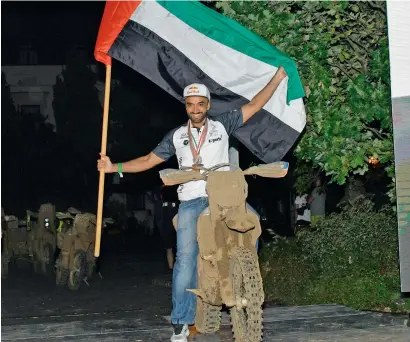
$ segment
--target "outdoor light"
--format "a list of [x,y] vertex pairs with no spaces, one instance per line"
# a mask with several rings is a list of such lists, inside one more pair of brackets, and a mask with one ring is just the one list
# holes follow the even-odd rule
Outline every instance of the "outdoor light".
[[49,219],[47,218],[45,218],[45,227],[48,228],[49,226]]
[[380,168],[381,166],[380,160],[376,157],[374,156],[372,156],[368,158],[368,161],[367,161],[370,166],[374,168]]

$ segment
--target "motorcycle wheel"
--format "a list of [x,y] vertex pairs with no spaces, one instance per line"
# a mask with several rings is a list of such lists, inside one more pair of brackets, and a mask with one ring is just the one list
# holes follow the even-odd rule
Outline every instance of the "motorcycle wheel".
[[90,262],[88,262],[87,265],[87,280],[93,279],[92,278],[95,272],[96,266],[94,263]]
[[255,258],[251,251],[243,247],[236,247],[231,254],[229,266],[229,273],[232,280],[233,290],[233,295],[236,300],[242,304],[241,307],[235,306],[230,309],[231,320],[234,337],[236,342],[258,342],[262,340],[262,306],[264,299],[262,279],[260,273],[258,262]]
[[62,263],[62,256],[60,255],[57,260],[56,265],[56,271],[55,269],[56,275],[56,285],[58,286],[62,286],[66,285],[68,280],[69,274],[69,269],[67,269],[63,268]]
[[38,261],[40,268],[40,272],[43,274],[51,274],[52,272],[52,267],[53,250],[52,245],[48,243],[44,245],[43,250],[43,259]]
[[201,333],[214,333],[220,329],[221,319],[221,307],[212,305],[208,303],[204,302],[202,298],[198,296],[197,299],[196,315],[195,320],[195,326],[197,330]]
[[85,252],[81,250],[77,250],[75,253],[74,257],[73,264],[70,270],[68,280],[68,288],[71,290],[78,290],[84,279],[86,275],[87,269],[87,265],[86,256]]

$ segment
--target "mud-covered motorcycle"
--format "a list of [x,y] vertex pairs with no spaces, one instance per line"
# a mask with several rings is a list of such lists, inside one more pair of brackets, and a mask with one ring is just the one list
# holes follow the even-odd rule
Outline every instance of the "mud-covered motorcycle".
[[25,269],[32,265],[36,273],[47,274],[52,270],[52,259],[56,247],[55,238],[56,236],[54,224],[55,216],[55,208],[53,204],[49,203],[45,203],[40,206],[38,213],[27,210],[25,220],[12,215],[7,217],[4,221],[5,230],[2,239],[2,276],[7,278],[9,262],[13,260],[19,268]]
[[[174,185],[196,180],[203,180],[207,182],[206,189],[209,200],[209,206],[200,215],[197,226],[197,239],[199,248],[198,263],[198,289],[188,289],[197,295],[197,305],[195,325],[199,332],[206,333],[213,333],[219,330],[221,321],[221,310],[223,303],[229,308],[234,336],[237,342],[259,342],[262,338],[262,305],[264,301],[264,294],[256,247],[257,240],[261,234],[261,228],[258,216],[247,208],[246,203],[248,192],[248,186],[245,179],[245,175],[258,175],[263,177],[276,178],[284,177],[288,170],[288,162],[277,162],[264,165],[253,166],[244,171],[232,164],[220,164],[208,169],[200,167],[200,171],[185,167],[180,170],[166,169],[161,171],[160,175],[165,185]],[[174,219],[174,226],[177,227],[177,215]],[[216,171],[222,168],[229,171]]]
[[[70,208],[65,212],[57,212],[58,223],[57,234],[57,246],[59,250],[55,263],[56,281],[56,285],[61,286],[67,285],[70,290],[78,290],[84,280],[90,280],[94,274],[97,261],[93,255],[96,229],[96,216],[91,213],[83,213],[74,208]],[[112,219],[104,218],[103,223],[103,229],[107,223],[112,223]]]

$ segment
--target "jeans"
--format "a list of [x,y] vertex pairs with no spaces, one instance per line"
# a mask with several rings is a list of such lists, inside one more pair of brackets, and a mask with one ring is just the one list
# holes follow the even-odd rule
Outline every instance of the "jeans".
[[[197,240],[197,223],[200,215],[208,206],[208,197],[201,197],[192,200],[181,202],[178,211],[177,234],[177,248],[176,261],[173,272],[172,293],[172,297],[173,309],[171,313],[171,320],[172,324],[193,324],[195,320],[196,304],[197,296],[185,289],[197,289],[197,258],[199,250]],[[256,214],[255,210],[248,205],[248,208]]]

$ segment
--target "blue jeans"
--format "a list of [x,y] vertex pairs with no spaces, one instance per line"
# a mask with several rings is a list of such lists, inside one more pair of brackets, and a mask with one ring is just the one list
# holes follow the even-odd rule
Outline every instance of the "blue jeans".
[[[196,304],[197,296],[185,289],[197,289],[197,258],[198,254],[197,231],[197,225],[198,219],[203,210],[208,207],[208,197],[202,197],[191,200],[181,202],[179,206],[177,228],[177,248],[176,261],[173,272],[172,293],[172,297],[173,309],[171,313],[171,320],[172,324],[193,324],[195,320]],[[249,209],[256,213],[256,211],[248,205]]]

